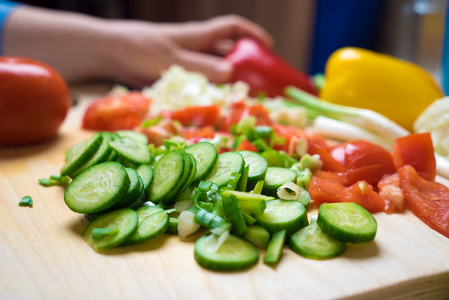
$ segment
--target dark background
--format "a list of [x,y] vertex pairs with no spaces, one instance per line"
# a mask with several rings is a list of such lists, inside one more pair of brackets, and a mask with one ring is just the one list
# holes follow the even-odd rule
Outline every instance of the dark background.
[[222,14],[237,14],[247,18],[263,26],[275,39],[275,51],[299,69],[312,74],[324,71],[325,61],[334,50],[346,46],[356,46],[390,54],[421,64],[438,78],[440,72],[442,40],[444,32],[444,20],[447,0],[274,0],[119,0],[23,0],[24,3],[48,8],[79,12],[100,17],[110,18],[138,19],[159,22],[178,22],[207,19]]

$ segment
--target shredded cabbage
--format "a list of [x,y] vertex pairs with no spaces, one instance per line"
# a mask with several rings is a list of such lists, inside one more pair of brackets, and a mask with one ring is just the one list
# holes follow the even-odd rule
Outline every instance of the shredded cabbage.
[[142,93],[153,100],[152,113],[156,114],[160,111],[168,109],[178,109],[184,107],[218,104],[225,108],[235,100],[248,98],[249,87],[246,83],[238,82],[231,84],[217,85],[210,82],[204,74],[193,72],[189,72],[177,65],[173,65],[163,73],[160,79],[155,82],[152,86],[143,89]]

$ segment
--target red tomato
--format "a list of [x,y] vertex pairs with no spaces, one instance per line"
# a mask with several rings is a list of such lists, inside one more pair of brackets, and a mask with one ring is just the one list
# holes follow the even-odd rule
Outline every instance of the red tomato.
[[380,196],[374,191],[372,186],[366,181],[362,180],[350,186],[339,192],[336,196],[339,202],[354,202],[360,205],[372,213],[381,212],[393,213],[395,210],[395,206],[388,200]]
[[410,165],[417,171],[419,175],[428,180],[435,180],[436,172],[436,164],[433,145],[430,133],[422,133],[418,134],[413,134],[396,139],[395,141],[393,153],[394,163],[397,169],[398,169],[405,165]]
[[[393,159],[390,153],[382,147],[364,140],[357,140],[346,143],[343,147],[345,148],[344,161],[344,166],[346,170],[350,170],[373,165],[385,165],[385,172],[395,173],[396,169],[395,170]],[[334,149],[332,153],[339,151]],[[379,179],[382,177],[381,175]]]
[[241,143],[237,148],[236,151],[250,151],[257,152],[257,149],[252,143],[245,139]]
[[316,154],[320,155],[320,158],[323,163],[322,171],[329,171],[342,172],[344,169],[341,163],[333,157],[331,153],[330,148],[324,139],[320,136],[314,133],[307,133],[306,136],[308,143],[308,148],[307,152],[312,155]]
[[130,92],[125,94],[113,94],[97,100],[89,106],[84,115],[82,127],[86,129],[101,131],[114,131],[124,129],[132,129],[141,123],[149,109],[151,101],[139,92]]
[[30,59],[10,57],[0,57],[0,144],[5,145],[24,145],[39,142],[55,136],[67,113],[71,105],[69,90],[64,80],[58,72],[46,64],[42,62]]
[[211,126],[216,126],[219,124],[221,117],[221,110],[219,105],[209,105],[207,106],[198,106],[188,107],[181,109],[169,112],[168,114],[171,119],[179,121],[184,126],[194,126],[198,127]]
[[382,147],[363,140],[356,140],[334,148],[331,153],[335,160],[343,164],[344,169],[343,173],[346,180],[345,185],[352,185],[361,180],[366,180],[371,185],[377,185],[377,182],[386,174],[392,174],[396,172],[392,156],[389,152]]
[[319,203],[337,202],[339,199],[335,196],[338,194],[346,188],[346,187],[339,182],[331,179],[325,179],[313,176],[311,180],[308,187],[308,192],[312,200]]
[[204,126],[206,127],[196,128],[182,128],[181,131],[181,136],[193,142],[199,142],[201,139],[206,138],[212,138],[215,136],[215,132],[213,127],[211,126]]
[[407,202],[414,213],[416,215],[425,223],[430,227],[449,238],[449,189],[445,186],[436,182],[427,180],[418,175],[415,169],[411,165],[406,165],[398,170],[400,180],[400,184]]
[[229,132],[232,126],[236,124],[243,118],[248,116],[252,116],[256,117],[257,121],[256,125],[265,125],[270,126],[274,124],[270,117],[269,112],[263,105],[259,104],[255,104],[247,105],[242,101],[236,101],[232,103],[230,111],[228,115],[224,120],[221,126],[221,130]]

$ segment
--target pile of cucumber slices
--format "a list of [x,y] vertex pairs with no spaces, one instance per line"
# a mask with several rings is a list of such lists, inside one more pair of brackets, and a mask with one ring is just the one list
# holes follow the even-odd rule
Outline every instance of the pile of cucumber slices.
[[292,197],[285,198],[278,192],[288,184],[296,184],[298,177],[294,169],[271,166],[263,156],[256,152],[246,151],[234,151],[218,154],[214,145],[206,141],[190,145],[179,143],[169,143],[157,149],[148,144],[146,136],[133,131],[101,132],[67,150],[66,161],[60,172],[72,179],[64,193],[64,201],[72,211],[85,215],[90,222],[82,233],[82,239],[98,251],[114,247],[145,242],[161,234],[177,234],[181,232],[191,234],[198,230],[204,234],[195,242],[194,259],[204,268],[215,270],[239,270],[248,268],[257,263],[263,251],[263,261],[267,264],[274,265],[278,263],[286,244],[293,251],[305,257],[316,259],[327,259],[341,254],[348,244],[374,241],[377,230],[377,222],[371,214],[356,203],[326,203],[319,207],[317,216],[307,216],[307,206],[311,200],[305,188]]

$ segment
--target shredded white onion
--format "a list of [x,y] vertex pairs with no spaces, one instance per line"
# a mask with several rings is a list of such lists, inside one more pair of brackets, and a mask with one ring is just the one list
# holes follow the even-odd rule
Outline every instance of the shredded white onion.
[[201,226],[193,221],[195,214],[192,212],[187,210],[180,213],[178,220],[178,234],[182,240],[188,236],[196,232],[200,227]]

